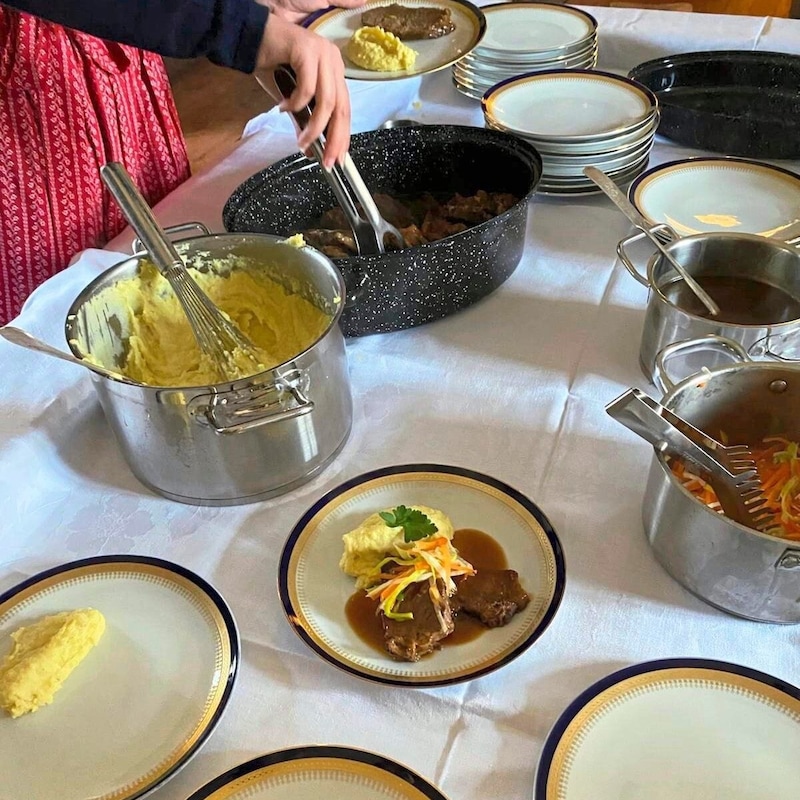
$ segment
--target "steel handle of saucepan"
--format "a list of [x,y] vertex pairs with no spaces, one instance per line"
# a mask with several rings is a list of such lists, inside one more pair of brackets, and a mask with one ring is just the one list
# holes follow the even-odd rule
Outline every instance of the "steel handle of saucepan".
[[690,460],[712,474],[724,473],[732,479],[735,477],[712,454],[718,445],[713,439],[646,395],[638,389],[631,388],[606,406],[606,412],[614,419],[650,443],[661,453],[677,456]]
[[752,360],[745,349],[737,342],[722,336],[712,334],[708,336],[671,343],[665,347],[656,355],[653,373],[653,381],[657,388],[665,394],[671,391],[676,383],[669,374],[668,365],[669,361],[678,355],[685,356],[695,352],[710,351],[726,355],[735,363],[745,363]]
[[[628,248],[632,245],[645,239],[650,240],[652,236],[642,230],[621,240],[618,244],[616,250],[619,259],[633,278],[643,285],[651,289],[657,288],[652,286],[648,276],[644,275],[636,266],[628,253]],[[662,235],[665,240],[669,242],[675,241],[679,239],[678,235],[668,224],[659,224],[650,228],[650,234],[655,235]]]
[[[296,366],[283,371],[274,381],[253,383],[243,388],[195,397],[189,405],[189,411],[198,423],[211,427],[215,433],[223,435],[239,434],[266,425],[299,418],[312,412],[316,404],[307,396],[307,375]],[[287,394],[294,404],[286,408]]]

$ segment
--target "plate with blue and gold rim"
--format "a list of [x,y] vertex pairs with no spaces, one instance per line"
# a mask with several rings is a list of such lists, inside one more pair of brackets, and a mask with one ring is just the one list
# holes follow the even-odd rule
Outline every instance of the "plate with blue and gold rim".
[[770,237],[784,238],[784,232],[794,231],[800,221],[800,175],[787,169],[752,160],[732,157],[699,157],[666,162],[644,173],[629,188],[629,199],[645,218],[654,224],[666,223],[682,236],[710,232],[747,233]]
[[408,768],[383,756],[354,748],[318,745],[292,748],[268,754],[239,765],[215,779],[191,795],[190,800],[285,800],[290,797],[294,800],[317,800],[321,797],[346,797],[350,800],[446,800],[445,796],[423,778]]
[[[345,78],[367,81],[391,81],[434,72],[449,66],[472,51],[482,39],[486,31],[486,20],[482,11],[468,0],[366,0],[365,4],[356,8],[333,7],[315,13],[303,22],[304,27],[330,40],[342,50],[345,66]],[[450,33],[439,38],[405,41],[407,45],[417,52],[414,67],[403,71],[378,71],[365,69],[348,60],[344,51],[352,35],[362,26],[361,15],[367,10],[397,4],[411,9],[434,8],[449,12],[451,21],[456,28]]]
[[640,663],[610,675],[583,692],[564,712],[547,738],[536,773],[534,800],[693,800],[753,800],[757,798],[792,800],[797,797],[800,775],[800,689],[777,678],[746,667],[715,660],[680,658]]
[[[495,478],[459,467],[427,464],[414,464],[383,468],[349,480],[320,499],[298,521],[284,546],[279,566],[279,593],[288,621],[300,638],[327,662],[353,675],[386,685],[426,687],[450,685],[480,677],[506,665],[533,645],[552,621],[562,599],[565,585],[565,563],[559,539],[544,513],[523,494]],[[395,660],[384,648],[380,629],[369,631],[353,610],[356,597],[355,581],[338,568],[343,549],[342,536],[360,525],[370,515],[400,506],[422,505],[444,512],[454,524],[456,547],[461,547],[470,536],[484,537],[492,556],[491,566],[515,570],[531,602],[505,626],[489,629],[477,626],[465,636],[458,627],[450,642],[445,637],[441,648],[415,662]],[[471,623],[464,619],[464,631]],[[482,562],[474,561],[479,572]]]
[[106,628],[98,643],[68,677],[50,704],[13,719],[0,709],[0,770],[3,800],[133,800],[144,795],[172,776],[194,755],[211,734],[226,708],[237,673],[240,647],[235,621],[224,599],[203,579],[181,566],[155,558],[113,554],[75,561],[33,576],[0,596],[0,660],[11,650],[11,633],[50,614],[94,607],[105,616]]

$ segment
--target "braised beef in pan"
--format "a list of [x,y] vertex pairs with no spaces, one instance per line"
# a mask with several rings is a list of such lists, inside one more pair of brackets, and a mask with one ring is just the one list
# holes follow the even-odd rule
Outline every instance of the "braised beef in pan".
[[[411,247],[440,240],[493,218],[505,212],[518,202],[519,198],[510,193],[479,190],[474,194],[466,196],[457,193],[443,200],[438,199],[428,192],[417,197],[397,199],[385,194],[375,194],[374,199],[383,217],[400,230],[404,238],[403,247]],[[301,231],[307,243],[334,258],[350,257],[357,254],[356,245],[346,217],[338,205],[324,213],[314,227]],[[386,245],[389,250],[399,248],[387,238]]]

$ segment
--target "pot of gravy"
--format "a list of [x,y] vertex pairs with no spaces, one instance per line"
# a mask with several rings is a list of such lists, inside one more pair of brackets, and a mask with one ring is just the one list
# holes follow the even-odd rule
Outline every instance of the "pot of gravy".
[[640,365],[647,378],[654,382],[656,356],[665,347],[675,342],[711,335],[721,336],[739,343],[751,357],[764,357],[787,361],[797,360],[793,356],[800,333],[800,251],[788,244],[751,234],[729,233],[706,233],[680,238],[667,226],[657,226],[654,231],[672,237],[665,248],[698,282],[716,302],[720,309],[719,315],[713,317],[692,292],[666,258],[658,252],[651,256],[643,274],[634,263],[630,253],[631,246],[645,236],[640,233],[622,240],[617,247],[618,256],[630,274],[650,290],[640,349]]

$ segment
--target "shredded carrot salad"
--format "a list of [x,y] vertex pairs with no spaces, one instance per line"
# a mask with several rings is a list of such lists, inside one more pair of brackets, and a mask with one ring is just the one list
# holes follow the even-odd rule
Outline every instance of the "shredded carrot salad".
[[[419,540],[395,545],[395,554],[388,556],[377,565],[373,579],[377,584],[367,591],[367,597],[380,599],[379,608],[388,618],[399,620],[413,619],[413,614],[396,612],[396,608],[400,604],[405,590],[414,583],[428,581],[431,596],[438,615],[440,614],[437,601],[442,598],[436,581],[441,581],[448,596],[456,591],[455,577],[475,574],[474,568],[460,557],[448,538],[443,536],[430,536]],[[444,621],[440,618],[440,623],[445,627]]]
[[[765,438],[761,446],[751,448],[762,483],[766,503],[773,516],[772,523],[764,526],[763,532],[782,538],[800,541],[800,459],[798,443],[779,436]],[[686,488],[711,508],[722,513],[717,497],[709,484],[682,461],[670,459],[670,467]]]

